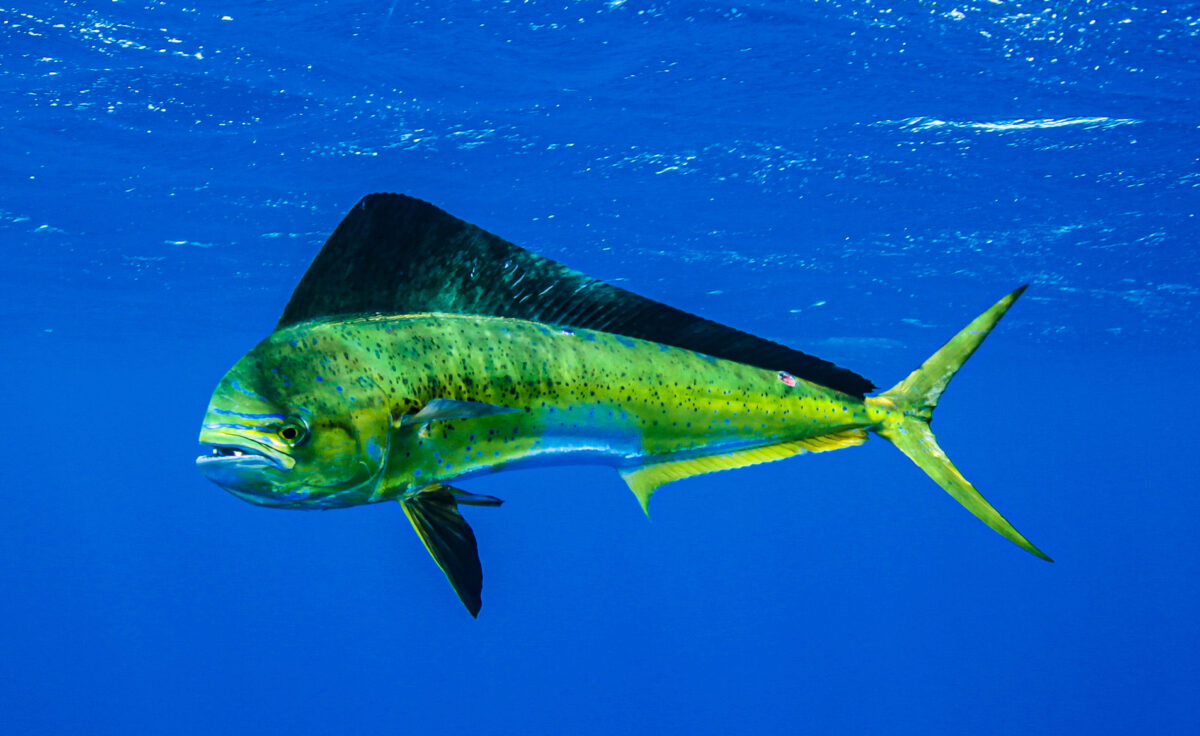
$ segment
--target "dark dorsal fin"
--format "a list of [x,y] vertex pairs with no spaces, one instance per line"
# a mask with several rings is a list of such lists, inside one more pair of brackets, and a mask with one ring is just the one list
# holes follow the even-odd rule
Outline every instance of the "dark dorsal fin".
[[771,370],[778,370],[859,397],[875,387],[868,380],[826,361],[657,302],[597,280],[524,249],[454,217],[424,201],[398,194],[371,194],[361,200],[343,220],[321,250],[296,289],[279,322],[279,328],[307,320],[346,315],[439,312],[486,315],[533,320],[566,327],[593,329],[662,343]]

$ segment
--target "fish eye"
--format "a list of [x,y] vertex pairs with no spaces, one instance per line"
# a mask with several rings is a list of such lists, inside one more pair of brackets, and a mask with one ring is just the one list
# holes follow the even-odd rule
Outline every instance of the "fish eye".
[[279,430],[278,434],[284,441],[293,446],[297,446],[302,444],[309,438],[309,430],[306,422],[300,417],[293,416],[288,418]]

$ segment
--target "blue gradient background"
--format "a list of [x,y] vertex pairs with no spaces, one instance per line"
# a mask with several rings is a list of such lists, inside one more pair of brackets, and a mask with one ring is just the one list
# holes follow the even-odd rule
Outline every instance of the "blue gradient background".
[[[406,733],[481,734],[1187,733],[1200,722],[1199,498],[1192,453],[1199,317],[1200,4],[1192,2],[578,2],[163,2],[29,2],[0,8],[0,375],[5,389],[0,524],[0,731],[16,734]],[[393,505],[301,514],[251,507],[205,482],[193,468],[199,420],[216,380],[273,325],[308,262],[348,208],[369,191],[409,192],[528,248],[660,300],[818,354],[890,386],[992,301],[1022,282],[1033,286],[947,393],[934,427],[958,466],[1056,565],[1026,555],[970,517],[886,442],[681,482],[657,494],[650,523],[615,474],[599,467],[514,472],[470,481],[469,490],[505,497],[503,509],[469,509],[486,570],[483,613],[472,621]]]

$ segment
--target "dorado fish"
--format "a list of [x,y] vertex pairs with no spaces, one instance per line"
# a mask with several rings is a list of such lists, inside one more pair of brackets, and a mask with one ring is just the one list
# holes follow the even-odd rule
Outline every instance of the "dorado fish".
[[563,464],[599,464],[614,467],[646,512],[657,488],[693,476],[858,445],[875,433],[891,442],[956,500],[998,533],[1040,558],[1050,559],[1016,530],[954,467],[929,428],[932,413],[952,378],[1024,290],[1022,286],[991,306],[901,382],[874,397],[871,381],[826,361],[634,294],[533,254],[416,198],[376,193],[360,200],[329,238],[298,285],[274,332],[236,363],[217,385],[203,421],[198,469],[209,479],[245,501],[276,508],[329,509],[395,500],[473,617],[481,607],[482,573],[475,536],[460,512],[460,506],[500,506],[501,500],[456,487],[469,477],[515,468]]

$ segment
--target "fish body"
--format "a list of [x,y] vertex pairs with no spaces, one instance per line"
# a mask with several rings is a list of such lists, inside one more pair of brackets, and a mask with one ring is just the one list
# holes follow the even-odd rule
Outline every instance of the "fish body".
[[[452,485],[470,477],[512,468],[558,464],[597,464],[615,467],[646,511],[656,488],[690,476],[860,444],[873,432],[888,439],[973,513],[1016,544],[1048,560],[980,496],[942,453],[927,423],[947,383],[1021,293],[1020,289],[995,304],[892,390],[868,398],[869,382],[831,364],[601,284],[479,231],[416,199],[372,194],[349,214],[303,279],[277,330],[242,358],[219,383],[208,408],[199,440],[209,450],[196,461],[204,475],[246,501],[278,508],[324,509],[398,500],[410,521],[473,615],[479,611],[482,571],[473,534],[457,508],[461,505],[497,506],[500,499],[473,494]],[[385,266],[398,261],[405,267],[390,275]]]
[[[861,430],[880,424],[881,411],[860,398],[771,371],[649,341],[585,329],[564,329],[526,320],[450,314],[419,314],[304,323],[275,333],[246,356],[214,400],[214,431],[230,431],[230,417],[264,417],[282,422],[290,413],[307,419],[317,430],[345,432],[345,426],[376,428],[370,441],[345,445],[368,460],[357,484],[317,484],[309,495],[265,493],[249,500],[275,506],[326,508],[398,499],[428,486],[513,467],[558,464],[602,464],[629,471],[650,464],[735,452],[782,443],[804,443],[807,449],[829,449],[866,440]],[[511,408],[515,411],[414,425],[399,421],[437,400],[448,400]],[[259,397],[271,397],[266,411]],[[207,433],[201,441],[220,439]]]

